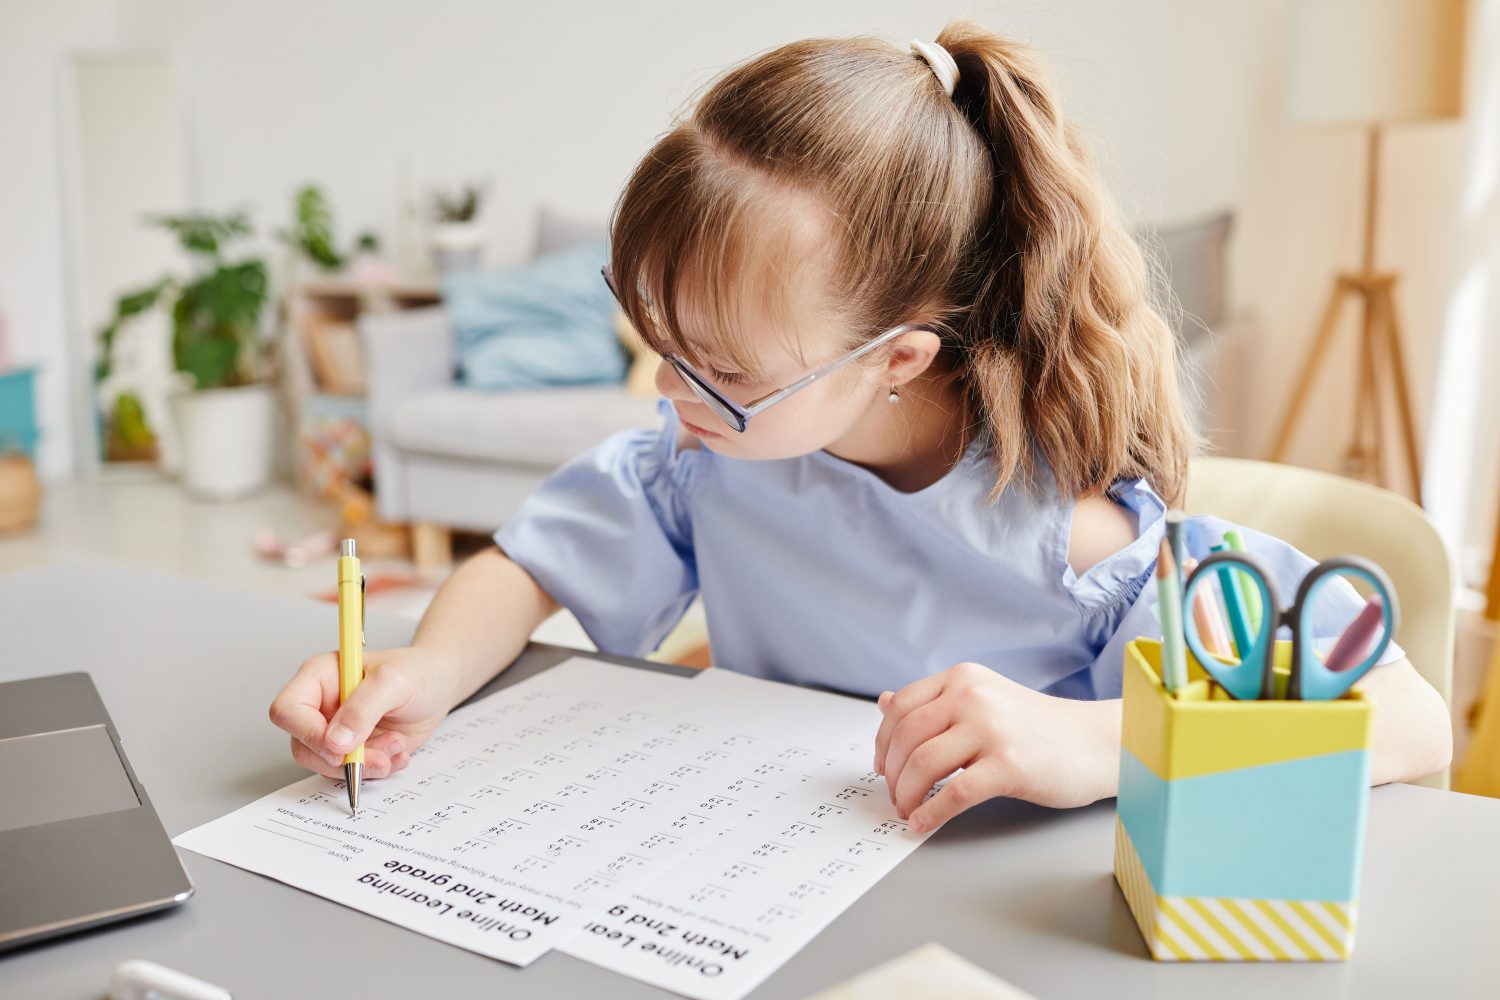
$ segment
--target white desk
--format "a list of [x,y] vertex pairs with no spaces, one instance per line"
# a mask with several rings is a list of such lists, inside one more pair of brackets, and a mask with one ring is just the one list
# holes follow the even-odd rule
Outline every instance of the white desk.
[[[951,822],[762,986],[754,997],[801,997],[933,939],[1041,997],[1378,998],[1500,997],[1500,801],[1398,785],[1372,793],[1355,959],[1348,963],[1291,965],[1168,965],[1151,962],[1111,876],[1113,803],[1060,813],[997,799]],[[0,680],[83,669],[92,673],[140,778],[174,836],[303,776],[289,756],[287,740],[265,718],[270,699],[304,658],[335,643],[335,610],[326,604],[91,563],[68,563],[0,577]],[[661,997],[669,994],[556,953],[520,971],[199,855],[181,852],[198,892],[186,905],[163,914],[45,943],[0,957],[0,996],[97,999],[115,965],[128,958],[148,958],[226,986],[238,997],[413,997],[424,996]],[[369,645],[379,648],[409,642],[411,622],[372,614],[367,623]],[[562,660],[568,652],[535,645],[502,677],[508,684]],[[358,962],[340,966],[340,942],[359,941]]]

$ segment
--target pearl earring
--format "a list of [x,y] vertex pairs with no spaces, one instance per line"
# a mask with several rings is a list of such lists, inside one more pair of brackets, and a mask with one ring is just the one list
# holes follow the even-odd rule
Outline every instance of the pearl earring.
[[894,385],[892,385],[889,392],[888,401],[889,403],[894,404],[899,403],[900,397]]

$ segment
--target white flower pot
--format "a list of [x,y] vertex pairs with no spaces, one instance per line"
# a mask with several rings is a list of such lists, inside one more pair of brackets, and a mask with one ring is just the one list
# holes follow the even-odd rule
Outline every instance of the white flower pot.
[[484,230],[477,221],[458,223],[440,223],[435,226],[432,233],[432,244],[435,263],[439,272],[476,269],[480,262],[484,241]]
[[232,500],[263,490],[271,479],[274,424],[274,393],[267,384],[236,387],[191,391],[174,395],[171,400],[180,443],[184,486],[195,495],[212,500]]

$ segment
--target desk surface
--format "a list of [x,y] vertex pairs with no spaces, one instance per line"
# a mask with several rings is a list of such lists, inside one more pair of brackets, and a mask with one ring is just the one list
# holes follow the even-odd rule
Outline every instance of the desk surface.
[[[1408,786],[1388,786],[1372,793],[1355,959],[1347,963],[1291,965],[1170,965],[1151,962],[1111,875],[1113,802],[1061,813],[997,799],[953,820],[762,985],[752,997],[801,997],[933,939],[1040,997],[1330,997],[1494,996],[1500,981],[1500,953],[1493,938],[1500,916],[1500,801]],[[93,563],[70,562],[0,577],[0,681],[80,669],[92,673],[134,766],[173,836],[304,776],[265,714],[273,694],[305,657],[334,644],[336,616],[327,604]],[[0,992],[7,997],[98,998],[119,961],[143,957],[203,977],[241,996],[379,997],[433,995],[434,985],[451,995],[662,997],[670,994],[553,952],[523,971],[422,936],[260,876],[184,851],[197,896],[178,909],[0,955]],[[571,656],[571,651],[533,645],[499,680],[510,684]],[[413,631],[408,620],[371,614],[366,629],[372,648],[405,644]],[[340,967],[335,942],[359,940],[359,962]]]

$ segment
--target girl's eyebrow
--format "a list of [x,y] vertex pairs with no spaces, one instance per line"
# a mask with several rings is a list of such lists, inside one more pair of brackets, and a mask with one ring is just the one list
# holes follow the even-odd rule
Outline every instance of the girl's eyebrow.
[[[725,359],[695,343],[678,330],[677,335],[685,347],[697,355],[699,361],[724,371],[733,371],[738,369],[732,365],[726,366],[719,363]],[[659,354],[664,355],[673,349],[669,345],[656,342],[653,338],[643,333],[642,338],[652,350]]]

